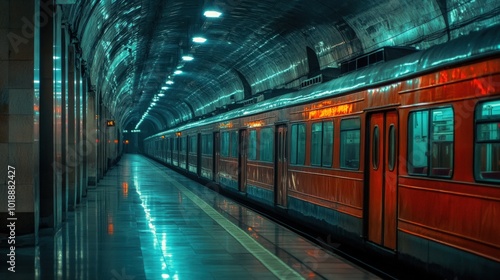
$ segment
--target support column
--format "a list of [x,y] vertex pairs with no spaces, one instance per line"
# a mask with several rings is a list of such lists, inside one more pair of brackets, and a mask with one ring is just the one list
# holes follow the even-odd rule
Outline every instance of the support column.
[[[39,72],[34,70],[40,67],[37,59],[39,50],[39,28],[34,19],[34,15],[39,13],[39,1],[24,2],[15,0],[0,1],[0,67],[0,171],[0,220],[5,223],[8,218],[16,218],[15,222],[16,245],[21,243],[36,244],[38,240],[39,209],[39,152],[38,145],[39,137],[38,116],[39,104]],[[10,229],[4,224],[0,229],[0,233],[10,235]]]
[[75,116],[76,112],[75,105],[75,46],[70,44],[68,54],[68,149],[67,153],[68,171],[68,206],[70,210],[74,210],[76,206],[76,192],[76,170],[75,168],[77,163],[76,142],[76,125]]
[[47,14],[46,24],[40,24],[40,125],[40,168],[40,205],[41,227],[47,227],[56,230],[61,226],[61,212],[62,208],[61,197],[62,192],[61,189],[60,174],[57,167],[62,165],[61,156],[61,129],[61,121],[60,114],[61,110],[60,89],[58,86],[60,83],[61,68],[60,63],[60,52],[59,48],[60,44],[60,13],[54,13],[57,7],[54,5],[53,0],[41,0],[41,6]]
[[88,175],[88,186],[96,186],[97,182],[97,146],[97,141],[98,133],[97,135],[96,112],[96,91],[89,91],[88,94],[87,128],[86,132],[87,138],[86,144],[87,149]]
[[67,216],[68,206],[68,159],[67,157],[68,143],[67,139],[68,135],[68,122],[67,117],[68,111],[67,107],[68,95],[68,47],[70,39],[69,32],[67,26],[63,24],[61,32],[61,69],[62,73],[61,94],[61,104],[62,102],[61,111],[61,133],[62,151],[61,155],[62,161],[61,171],[62,181],[61,179],[62,187],[62,221],[66,220]]
[[88,123],[88,101],[89,103],[88,93],[87,80],[85,72],[85,64],[83,60],[81,66],[82,80],[81,78],[82,84],[82,137],[80,149],[82,160],[81,158],[82,170],[82,197],[87,197],[88,179],[88,158],[90,151],[89,151],[92,147],[88,147],[87,121]]
[[81,76],[81,67],[80,63],[81,61],[79,57],[76,57],[75,64],[75,111],[76,113],[75,118],[76,124],[75,128],[76,132],[76,146],[75,146],[77,157],[75,168],[76,180],[76,204],[79,204],[81,200],[82,190],[82,153],[81,149],[82,143],[82,134],[83,130],[82,125],[82,99]]

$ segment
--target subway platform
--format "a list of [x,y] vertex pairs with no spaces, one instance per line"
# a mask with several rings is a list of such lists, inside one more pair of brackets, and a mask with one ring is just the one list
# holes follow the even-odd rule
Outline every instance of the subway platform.
[[8,271],[5,262],[7,251],[4,245],[1,249],[2,261],[0,279],[110,279],[114,280],[131,279],[174,279],[178,280],[191,279],[378,279],[378,277],[335,255],[326,251],[302,237],[194,181],[190,180],[160,164],[140,155],[127,154],[123,157],[117,166],[113,167],[94,189],[90,189],[86,198],[76,210],[70,213],[66,222],[56,235],[42,233],[38,247],[17,247],[15,273]]

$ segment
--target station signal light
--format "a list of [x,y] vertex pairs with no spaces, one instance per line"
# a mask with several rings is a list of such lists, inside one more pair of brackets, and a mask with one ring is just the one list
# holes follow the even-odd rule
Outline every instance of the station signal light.
[[113,120],[107,120],[107,126],[110,127],[115,126],[115,121]]

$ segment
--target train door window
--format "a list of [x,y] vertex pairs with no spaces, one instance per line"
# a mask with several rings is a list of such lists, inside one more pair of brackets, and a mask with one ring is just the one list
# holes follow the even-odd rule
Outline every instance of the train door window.
[[197,136],[195,135],[189,138],[190,143],[189,147],[190,145],[189,152],[192,153],[197,153]]
[[177,152],[178,152],[179,147],[178,144],[179,139],[178,138],[174,138],[174,151]]
[[213,152],[213,144],[212,146],[213,139],[212,141],[213,136],[210,134],[204,134],[206,135],[202,135],[202,154],[211,156]]
[[354,119],[345,119],[341,121],[340,130],[340,136],[341,140],[340,147],[340,167],[347,169],[359,169],[360,151],[360,118]]
[[262,128],[259,133],[260,133],[260,142],[259,147],[260,159],[261,161],[272,162],[273,160],[273,154],[274,138],[273,129],[270,127],[265,127],[267,128]]
[[321,142],[322,140],[322,123],[320,122],[318,123],[313,123],[311,129],[311,146],[310,144],[311,150],[310,159],[311,165],[318,166],[321,164],[321,150],[322,146]]
[[475,165],[475,179],[482,181],[486,181],[500,183],[500,100],[499,100],[480,103],[476,108],[475,115]]
[[248,146],[248,159],[251,160],[256,160],[257,152],[256,150],[257,146],[257,135],[256,130],[251,130],[249,131]]
[[187,137],[182,137],[181,140],[180,151],[184,153],[185,153],[187,149]]
[[295,124],[291,126],[291,139],[290,160],[290,164],[297,165],[304,165],[305,161],[306,128],[305,124]]
[[453,168],[454,130],[454,120],[453,111],[451,107],[441,108],[421,111],[411,112],[409,116],[408,133],[408,173],[411,175],[419,175],[451,178]]
[[396,146],[396,142],[395,127],[392,123],[389,128],[389,145],[388,166],[390,171],[393,171],[395,166]]
[[373,135],[372,140],[373,138],[372,145],[372,167],[375,171],[376,170],[378,169],[379,159],[379,153],[380,155],[379,146],[379,140],[380,142],[379,135],[379,127],[377,126],[375,126],[373,130]]
[[222,132],[221,135],[220,148],[220,152],[221,156],[227,157],[229,156],[229,152],[230,136],[229,132]]
[[238,135],[238,131],[231,131],[230,135],[231,145],[231,157],[236,158],[238,157],[238,140],[239,142]]
[[333,154],[333,150],[334,128],[332,120],[327,122],[323,122],[323,126],[322,157],[322,166],[325,167],[330,167],[332,166]]

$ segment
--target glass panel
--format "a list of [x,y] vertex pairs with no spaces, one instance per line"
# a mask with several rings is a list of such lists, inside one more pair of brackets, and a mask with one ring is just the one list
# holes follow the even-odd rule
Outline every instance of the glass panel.
[[322,142],[321,144],[322,138],[322,123],[313,123],[311,129],[311,153],[310,157],[311,165],[319,166],[321,163],[321,154]]
[[260,130],[260,160],[263,161],[272,162],[273,160],[273,143],[274,145],[273,129],[271,128],[264,128]]
[[300,124],[299,126],[298,124],[298,128],[297,143],[298,141],[297,150],[297,164],[299,165],[303,165],[305,164],[306,142],[306,125],[304,124]]
[[442,108],[431,110],[432,116],[431,144],[430,171],[430,175],[446,177],[451,177],[453,169],[454,123],[453,110],[450,108]]
[[191,138],[190,136],[190,151],[188,152],[193,153],[197,153],[197,138],[196,136],[192,136]]
[[253,160],[257,159],[256,158],[256,154],[257,138],[256,130],[251,130],[250,132],[249,130],[248,148],[248,159]]
[[340,168],[359,169],[360,149],[360,119],[346,119],[341,121],[341,125],[340,162]]
[[334,129],[333,122],[324,122],[323,125],[323,151],[322,162],[322,166],[328,167],[332,167],[333,153],[333,149]]
[[477,108],[476,111],[476,119],[479,120],[491,120],[496,119],[496,120],[500,119],[500,100],[497,100],[493,101],[481,103]]
[[238,157],[238,144],[239,140],[238,131],[232,131],[231,134],[231,157],[235,157],[234,158]]
[[298,125],[292,125],[291,130],[291,139],[290,158],[290,164],[297,164],[297,152],[298,142],[297,144]]
[[390,171],[393,171],[395,166],[396,148],[395,125],[391,124],[389,130],[389,145],[388,166]]
[[408,173],[416,175],[428,175],[428,143],[429,139],[428,135],[429,127],[428,128],[429,120],[429,111],[419,111],[409,113],[408,132]]
[[372,168],[376,170],[377,168],[378,170],[379,158],[379,127],[377,126],[375,126],[373,131],[372,142]]
[[475,177],[480,180],[487,181],[494,183],[500,183],[500,100],[495,100],[493,101],[485,102],[478,105],[476,111],[476,122],[481,120],[481,123],[476,124],[475,163]]
[[223,132],[221,136],[221,143],[220,152],[221,156],[228,157],[229,155],[229,132]]

